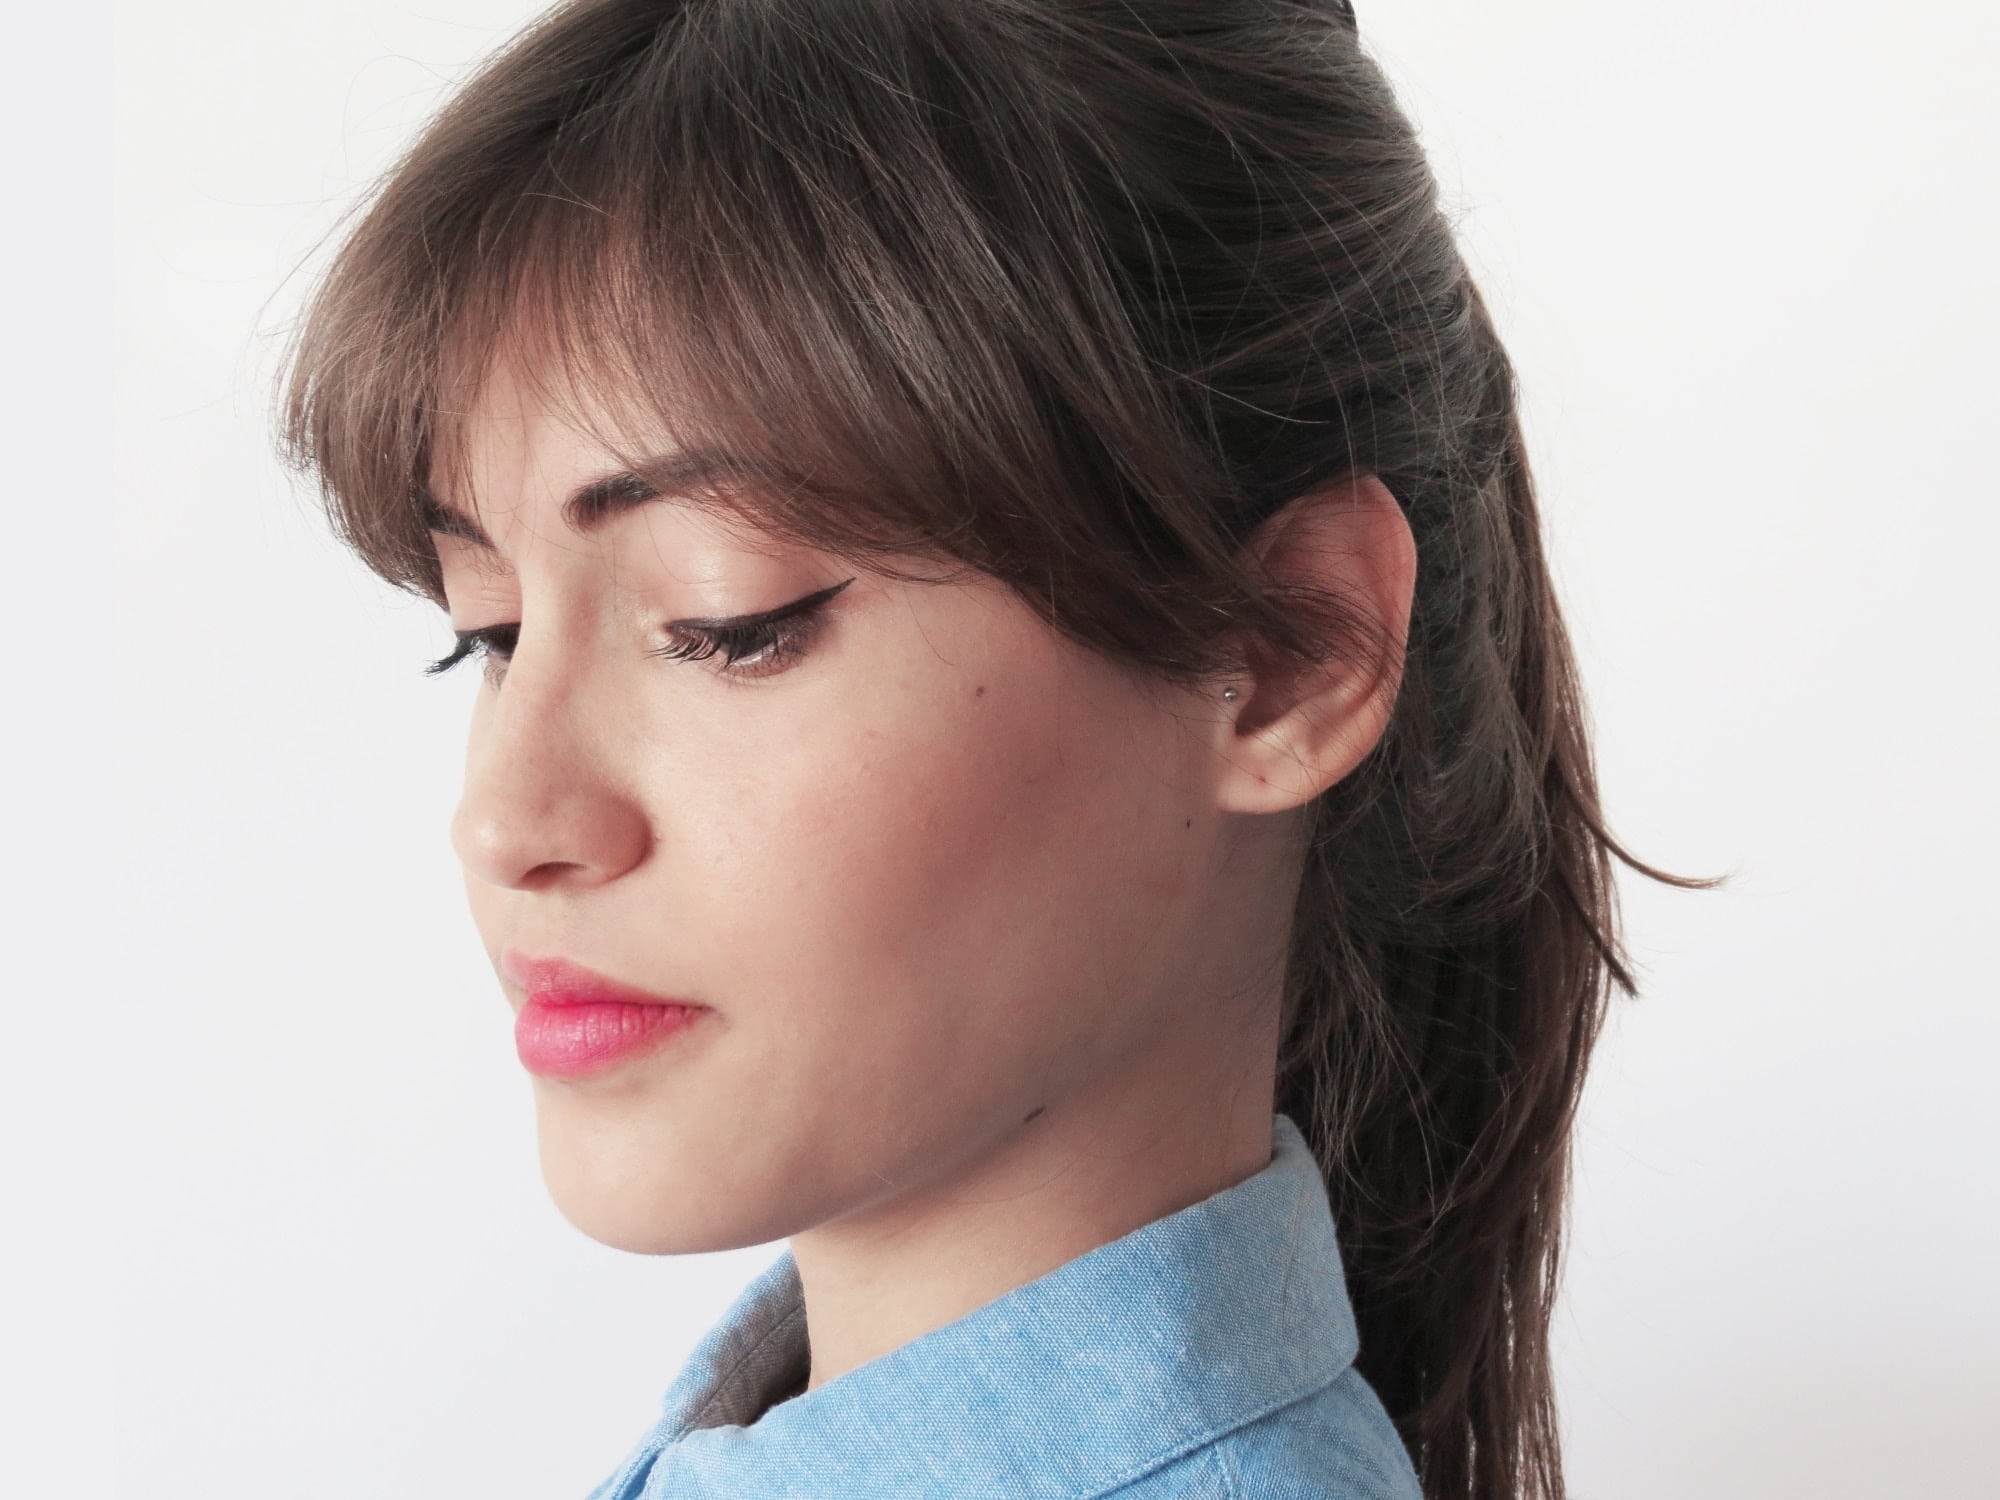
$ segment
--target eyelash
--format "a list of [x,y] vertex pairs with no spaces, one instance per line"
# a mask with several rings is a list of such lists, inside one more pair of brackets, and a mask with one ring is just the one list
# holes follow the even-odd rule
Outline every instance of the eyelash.
[[[823,623],[822,605],[855,580],[851,579],[772,611],[700,625],[682,622],[673,629],[684,638],[675,644],[647,651],[648,656],[680,661],[701,661],[724,652],[724,663],[717,674],[743,681],[779,675],[805,654],[810,640]],[[489,678],[511,658],[520,625],[516,622],[457,632],[457,645],[451,654],[423,668],[427,676],[442,673],[475,652],[486,657]],[[755,670],[741,670],[734,664],[759,657]]]

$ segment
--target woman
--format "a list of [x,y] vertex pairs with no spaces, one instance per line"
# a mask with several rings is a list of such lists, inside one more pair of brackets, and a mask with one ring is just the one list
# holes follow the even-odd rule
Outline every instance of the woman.
[[1603,829],[1573,665],[1542,554],[1508,362],[1456,249],[1413,133],[1341,5],[1292,0],[587,0],[551,11],[462,88],[384,182],[318,288],[294,348],[284,409],[287,453],[318,480],[339,533],[380,575],[439,604],[484,672],[453,845],[534,1086],[543,1174],[563,1213],[602,1243],[662,1255],[789,1241],[693,1352],[655,1426],[593,1496],[1560,1496],[1548,1343],[1573,1113],[1610,982],[1624,986],[1609,859],[1640,866]]

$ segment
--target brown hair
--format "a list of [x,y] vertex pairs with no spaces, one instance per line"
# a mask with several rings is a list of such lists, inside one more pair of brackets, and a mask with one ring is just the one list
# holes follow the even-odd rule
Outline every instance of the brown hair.
[[1005,581],[1055,629],[1139,671],[1190,686],[1234,665],[1247,638],[1302,661],[1376,649],[1341,604],[1254,572],[1242,543],[1288,501],[1325,480],[1378,475],[1408,514],[1420,566],[1396,712],[1376,751],[1312,804],[1287,968],[1277,1104],[1303,1128],[1325,1172],[1361,1335],[1358,1366],[1396,1422],[1433,1500],[1564,1494],[1549,1352],[1574,1113],[1611,984],[1636,992],[1620,943],[1611,857],[1672,885],[1708,885],[1641,865],[1605,831],[1573,660],[1543,554],[1510,364],[1460,256],[1412,128],[1338,2],[1295,0],[578,0],[556,8],[486,63],[385,178],[331,264],[295,336],[281,411],[287,457],[317,478],[336,530],[386,580],[444,603],[422,501],[432,471],[455,463],[454,404],[506,337],[530,340],[538,368],[746,477],[706,496],[773,533],[892,571],[899,552],[954,561]]

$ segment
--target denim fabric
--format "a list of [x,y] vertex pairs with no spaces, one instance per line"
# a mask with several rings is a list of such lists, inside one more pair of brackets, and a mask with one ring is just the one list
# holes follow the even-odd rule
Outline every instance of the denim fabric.
[[764,1409],[805,1374],[809,1355],[800,1281],[789,1249],[758,1275],[696,1346],[665,1398],[663,1418],[587,1500],[935,1500],[939,1497],[1058,1500],[1422,1500],[1409,1455],[1376,1395],[1352,1365],[1358,1346],[1324,1180],[1297,1125],[1282,1112],[1273,1116],[1273,1159],[1252,1177],[1104,1245],[804,1394]]

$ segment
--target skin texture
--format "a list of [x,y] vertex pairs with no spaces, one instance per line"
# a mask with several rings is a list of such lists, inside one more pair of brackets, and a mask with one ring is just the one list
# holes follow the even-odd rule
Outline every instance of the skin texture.
[[[606,447],[556,416],[503,358],[469,414],[467,482],[444,499],[481,521],[498,555],[457,537],[436,536],[455,628],[522,623],[511,661],[490,663],[472,718],[464,793],[450,829],[475,922],[498,976],[503,949],[571,958],[640,989],[713,1007],[673,1042],[585,1080],[532,1079],[542,1171],[560,1211],[596,1240],[641,1253],[701,1253],[789,1238],[806,1290],[814,1388],[1104,1243],[1244,1179],[1269,1161],[1280,986],[1302,804],[1352,769],[1384,731],[1398,676],[1336,666],[1284,680],[1251,664],[1234,703],[1146,683],[1060,639],[990,578],[936,585],[887,582],[827,556],[748,540],[690,506],[657,499],[578,536],[557,515],[572,489],[620,466]],[[1364,478],[1295,502],[1252,540],[1267,564],[1346,589],[1401,639],[1416,566],[1407,524],[1380,482]],[[766,610],[849,577],[798,657],[770,676],[731,680],[723,652],[700,662],[652,658],[671,620]]]

